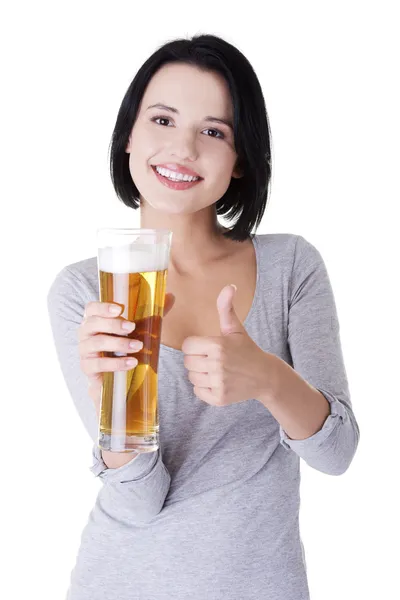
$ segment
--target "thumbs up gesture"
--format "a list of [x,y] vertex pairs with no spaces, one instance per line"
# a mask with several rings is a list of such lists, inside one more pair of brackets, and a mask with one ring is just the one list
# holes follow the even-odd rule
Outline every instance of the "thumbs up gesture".
[[222,289],[217,299],[217,307],[219,314],[221,336],[217,337],[203,336],[191,336],[186,338],[181,346],[184,354],[184,365],[188,370],[188,378],[194,386],[194,394],[200,399],[213,406],[225,406],[258,397],[261,393],[265,394],[266,368],[268,371],[268,357],[272,356],[265,352],[251,339],[237,315],[233,306],[233,300],[236,290],[236,286],[228,285]]

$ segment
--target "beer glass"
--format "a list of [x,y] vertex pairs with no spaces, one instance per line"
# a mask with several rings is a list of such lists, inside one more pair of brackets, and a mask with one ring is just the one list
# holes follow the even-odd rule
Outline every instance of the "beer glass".
[[138,358],[138,366],[126,371],[104,372],[101,399],[98,444],[101,449],[118,452],[137,450],[143,452],[151,452],[159,449],[158,388],[158,379],[157,375],[161,332],[172,232],[168,230],[101,228],[97,230],[99,289],[101,302],[109,302],[118,304],[123,308],[120,317],[135,322],[136,326],[132,333],[126,333],[127,337],[143,341],[143,349],[136,353],[102,352],[102,357],[131,356]]

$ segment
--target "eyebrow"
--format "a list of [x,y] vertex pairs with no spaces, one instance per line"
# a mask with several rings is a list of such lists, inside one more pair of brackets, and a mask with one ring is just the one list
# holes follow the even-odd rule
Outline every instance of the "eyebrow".
[[[233,131],[233,124],[231,120],[210,116],[206,116],[203,120],[210,122],[223,124],[227,126]],[[179,114],[179,113],[178,109],[160,103],[156,103],[156,104],[151,105],[146,109],[148,110],[152,108],[158,108],[174,113]]]

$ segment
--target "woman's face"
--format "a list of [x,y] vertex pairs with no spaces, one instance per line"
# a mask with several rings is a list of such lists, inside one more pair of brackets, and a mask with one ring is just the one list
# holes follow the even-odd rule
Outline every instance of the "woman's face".
[[[155,209],[172,214],[187,214],[196,212],[213,204],[222,197],[228,188],[232,177],[241,176],[234,169],[237,158],[235,150],[233,130],[228,124],[213,122],[210,117],[233,122],[233,109],[228,87],[222,76],[212,72],[204,72],[195,67],[184,64],[172,63],[164,66],[153,76],[145,91],[126,151],[130,154],[129,165],[131,176],[140,193],[142,202],[148,203]],[[155,172],[154,166],[167,164],[179,171],[180,166],[186,167],[200,176],[202,180],[187,189],[173,189],[164,185]],[[156,104],[161,104],[174,109],[174,111],[158,107],[148,108]]]

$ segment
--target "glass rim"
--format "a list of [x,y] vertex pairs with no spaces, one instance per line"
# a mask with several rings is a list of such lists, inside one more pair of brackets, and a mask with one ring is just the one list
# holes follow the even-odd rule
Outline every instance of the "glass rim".
[[156,234],[171,234],[173,230],[163,229],[139,228],[117,228],[101,227],[96,229],[96,234],[103,233],[119,233],[124,235],[147,234],[153,235]]

